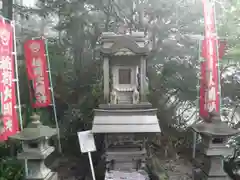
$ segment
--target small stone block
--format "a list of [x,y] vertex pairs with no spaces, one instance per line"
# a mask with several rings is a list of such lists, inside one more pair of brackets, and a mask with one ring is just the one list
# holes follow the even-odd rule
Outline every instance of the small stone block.
[[227,176],[222,177],[218,176],[213,177],[209,177],[199,168],[197,168],[193,170],[193,180],[230,180],[232,179]]
[[203,176],[202,172],[200,168],[196,168],[194,169],[193,170],[193,180],[202,180]]

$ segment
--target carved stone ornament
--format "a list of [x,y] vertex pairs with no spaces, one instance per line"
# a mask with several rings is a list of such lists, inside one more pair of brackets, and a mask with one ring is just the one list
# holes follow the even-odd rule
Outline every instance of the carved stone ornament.
[[111,95],[111,104],[117,104],[117,94],[115,90],[112,90]]
[[133,53],[130,49],[124,48],[120,49],[113,55],[117,56],[130,55],[135,55],[135,53]]
[[139,103],[139,102],[140,96],[139,98],[140,95],[137,89],[135,89],[133,93],[133,104],[135,104]]

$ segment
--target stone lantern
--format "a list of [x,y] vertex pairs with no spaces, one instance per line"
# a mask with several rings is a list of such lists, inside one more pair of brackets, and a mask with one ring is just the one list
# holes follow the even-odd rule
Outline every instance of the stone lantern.
[[153,108],[151,104],[147,100],[148,86],[148,82],[146,73],[147,69],[147,62],[146,57],[148,53],[148,50],[143,32],[133,32],[129,35],[121,34],[117,34],[110,32],[106,32],[102,34],[101,41],[101,53],[103,61],[104,91],[105,104],[100,104],[96,110],[93,122],[92,132],[96,134],[105,134],[105,149],[106,172],[105,179],[129,179],[125,176],[131,176],[136,178],[137,180],[140,175],[137,176],[138,172],[144,169],[147,156],[146,142],[150,135],[154,135],[161,132],[156,113],[157,113],[157,109]]
[[193,170],[193,172],[194,180],[229,180],[228,176],[225,172],[223,168],[223,161],[225,156],[228,156],[233,154],[233,148],[227,147],[226,145],[229,137],[235,135],[240,132],[239,131],[231,128],[225,123],[221,121],[220,114],[213,112],[209,114],[209,119],[198,124],[196,124],[192,126],[193,130],[200,134],[202,138],[201,151],[204,155],[202,167]]
[[22,148],[23,152],[19,153],[16,157],[20,160],[25,160],[27,163],[27,169],[26,180],[36,180],[34,179],[43,180],[58,180],[57,173],[52,171],[44,165],[44,160],[54,151],[54,147],[48,145],[48,141],[50,137],[54,136],[57,132],[56,129],[51,128],[47,126],[42,125],[40,121],[40,117],[36,114],[35,114],[31,117],[32,121],[28,126],[28,127],[24,129],[20,132],[15,135],[10,137],[11,139],[16,140],[22,141]]

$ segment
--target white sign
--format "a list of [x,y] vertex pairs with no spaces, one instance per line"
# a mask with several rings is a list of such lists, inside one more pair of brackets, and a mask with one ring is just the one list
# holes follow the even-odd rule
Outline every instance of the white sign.
[[91,152],[96,151],[95,140],[94,142],[94,137],[91,131],[89,130],[90,131],[85,131],[79,132],[77,133],[81,151],[82,153],[86,153],[87,151],[88,155],[89,161],[91,169],[93,180],[96,180],[95,175],[92,159],[91,154]]
[[82,153],[91,152],[92,152],[96,151],[95,140],[94,142],[94,137],[91,131],[90,130],[88,131],[84,131],[76,133],[78,134],[78,138],[80,146],[80,149]]

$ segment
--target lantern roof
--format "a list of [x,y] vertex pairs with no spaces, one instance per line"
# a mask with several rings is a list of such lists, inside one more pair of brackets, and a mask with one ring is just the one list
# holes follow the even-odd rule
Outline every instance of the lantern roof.
[[240,131],[229,127],[227,124],[227,123],[221,121],[220,113],[212,112],[210,112],[209,115],[210,116],[203,121],[199,123],[193,125],[192,127],[194,131],[201,133],[208,136],[225,136],[227,137],[232,136],[239,133]]
[[12,139],[24,141],[29,141],[46,138],[47,137],[51,137],[57,134],[57,132],[55,128],[51,128],[47,126],[42,125],[42,124],[40,121],[40,116],[36,114],[33,114],[33,116],[31,116],[32,122],[25,128],[20,132],[12,136],[10,136],[10,139]]

